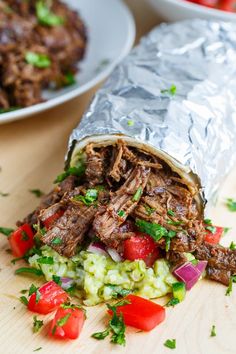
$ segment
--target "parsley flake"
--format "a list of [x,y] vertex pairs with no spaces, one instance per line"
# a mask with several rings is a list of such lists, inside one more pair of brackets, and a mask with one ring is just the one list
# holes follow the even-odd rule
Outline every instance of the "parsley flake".
[[37,333],[42,327],[44,323],[43,320],[39,320],[38,321],[37,316],[33,316],[33,333]]
[[169,339],[165,341],[164,346],[165,346],[170,349],[175,349],[176,347],[176,339],[171,339],[173,340]]
[[214,325],[212,325],[211,332],[210,336],[213,337],[217,336],[216,335],[216,326]]

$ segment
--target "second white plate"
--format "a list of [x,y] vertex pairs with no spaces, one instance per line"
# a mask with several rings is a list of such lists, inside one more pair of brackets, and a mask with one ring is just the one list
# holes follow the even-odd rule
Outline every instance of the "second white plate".
[[80,71],[76,76],[77,82],[75,85],[55,91],[43,90],[43,96],[47,101],[36,105],[6,113],[0,114],[0,124],[11,121],[24,118],[30,115],[41,112],[67,101],[83,93],[94,86],[109,75],[114,68],[127,54],[130,50],[134,42],[135,36],[135,26],[133,18],[129,10],[122,0],[64,0],[71,8],[78,10],[86,25],[88,33],[88,48],[83,62],[79,63]]

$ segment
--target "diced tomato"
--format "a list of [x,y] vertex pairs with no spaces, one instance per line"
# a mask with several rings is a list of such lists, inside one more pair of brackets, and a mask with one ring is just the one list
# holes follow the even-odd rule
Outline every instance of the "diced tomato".
[[[124,320],[125,324],[148,332],[165,320],[165,308],[151,301],[138,296],[132,295],[128,295],[125,299],[130,301],[130,304],[126,305],[117,307],[117,314],[122,313]],[[112,312],[113,311],[109,310],[108,312],[111,316]]]
[[42,314],[47,314],[55,310],[62,304],[66,302],[68,298],[68,294],[57,284],[53,281],[49,281],[42,286],[38,289],[37,293],[34,293],[30,296],[28,304],[28,309],[33,312],[36,312]]
[[43,223],[47,230],[48,229],[53,225],[52,224],[64,214],[64,211],[62,210],[60,210],[58,211],[54,214],[45,220],[44,219]]
[[80,334],[85,320],[85,316],[84,311],[78,308],[67,308],[59,307],[52,321],[50,326],[49,335],[57,338],[64,339],[74,339],[78,338]]
[[14,256],[19,257],[23,257],[27,251],[33,247],[34,243],[34,234],[30,225],[29,224],[25,224],[21,226],[10,235],[8,241],[9,239],[10,246],[12,250]]
[[155,242],[152,237],[148,235],[143,233],[137,232],[136,235],[124,241],[124,258],[132,261],[135,260],[140,259],[144,260],[147,266],[152,266],[156,259],[160,257],[160,252]]
[[206,231],[205,237],[205,241],[211,244],[218,244],[222,235],[224,231],[224,228],[222,227],[214,226],[216,230],[213,234],[211,231],[207,230]]

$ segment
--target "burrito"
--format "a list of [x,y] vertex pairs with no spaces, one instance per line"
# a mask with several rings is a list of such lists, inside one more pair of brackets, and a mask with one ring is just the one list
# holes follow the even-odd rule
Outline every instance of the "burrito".
[[49,281],[56,276],[61,278],[64,287],[72,287],[75,293],[88,306],[131,293],[154,299],[172,292],[175,301],[182,301],[184,296],[175,291],[175,284],[189,290],[204,276],[228,285],[236,271],[236,251],[224,247],[218,244],[224,228],[215,227],[209,219],[204,219],[204,210],[206,202],[213,199],[222,180],[235,162],[235,112],[236,88],[231,78],[236,71],[235,64],[236,53],[235,42],[231,41],[233,25],[196,20],[188,22],[162,26],[149,34],[115,70],[104,86],[99,90],[79,125],[71,135],[65,171],[55,179],[56,186],[42,201],[38,208],[18,224],[19,228],[26,224],[35,230],[34,237],[39,244],[36,251],[29,254],[28,261],[32,267],[41,271]]

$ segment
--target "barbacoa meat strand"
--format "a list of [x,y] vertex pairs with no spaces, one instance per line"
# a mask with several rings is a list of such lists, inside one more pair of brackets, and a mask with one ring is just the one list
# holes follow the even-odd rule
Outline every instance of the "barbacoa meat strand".
[[[137,218],[152,224],[158,224],[170,231],[175,232],[166,249],[166,238],[162,237],[157,243],[157,247],[161,248],[163,254],[174,268],[188,261],[186,253],[192,253],[198,260],[206,260],[208,264],[206,271],[207,277],[228,285],[232,275],[236,274],[236,252],[218,245],[212,245],[205,242],[205,227],[202,212],[198,209],[193,189],[188,189],[188,184],[163,161],[148,153],[126,144],[120,138],[115,145],[102,147],[95,144],[89,144],[84,152],[86,162],[84,175],[80,177],[69,176],[44,198],[36,210],[24,219],[23,223],[36,224],[40,227],[44,227],[44,221],[56,214],[60,216],[54,220],[42,238],[42,243],[48,245],[64,256],[71,257],[76,253],[78,244],[82,246],[92,240],[95,236],[107,246],[112,247],[122,254],[124,240],[136,235],[137,230],[136,223]],[[89,191],[98,195],[94,200],[86,200],[86,196]]]
[[[107,244],[112,244],[116,243],[119,244],[119,240],[114,240],[114,237],[112,237],[112,233],[126,220],[130,213],[134,210],[138,203],[140,199],[142,193],[146,185],[150,172],[150,168],[142,166],[136,166],[133,170],[126,182],[114,193],[108,205],[101,212],[97,214],[93,223],[93,228],[95,232],[102,241]],[[136,198],[134,198],[135,194],[140,188],[140,195]],[[122,211],[122,216],[118,213]]]

